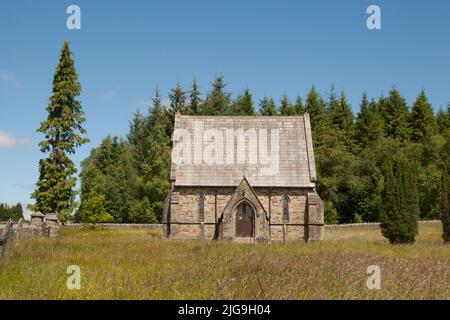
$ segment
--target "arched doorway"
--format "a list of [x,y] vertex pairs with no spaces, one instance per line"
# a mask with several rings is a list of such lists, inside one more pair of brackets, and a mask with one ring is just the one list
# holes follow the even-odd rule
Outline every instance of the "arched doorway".
[[236,207],[236,237],[254,237],[254,211],[252,207],[248,203],[244,201]]

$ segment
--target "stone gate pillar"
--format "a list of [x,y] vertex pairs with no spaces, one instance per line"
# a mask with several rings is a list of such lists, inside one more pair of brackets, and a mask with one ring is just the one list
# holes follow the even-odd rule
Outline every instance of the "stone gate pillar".
[[44,223],[44,219],[45,215],[40,212],[34,212],[30,214],[30,223],[33,228],[32,230],[32,234],[41,235],[43,234]]
[[306,228],[305,233],[307,242],[318,240],[323,240],[324,236],[324,208],[322,200],[316,192],[308,192],[307,199],[307,215]]
[[57,216],[56,214],[47,214],[45,217],[45,232],[47,236],[52,237],[50,238],[56,237],[59,235],[60,227]]

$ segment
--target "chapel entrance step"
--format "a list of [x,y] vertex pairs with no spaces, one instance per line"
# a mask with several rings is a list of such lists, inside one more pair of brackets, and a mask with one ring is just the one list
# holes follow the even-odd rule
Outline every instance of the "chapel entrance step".
[[234,237],[234,242],[239,243],[255,243],[255,241],[254,237],[236,237],[235,239]]

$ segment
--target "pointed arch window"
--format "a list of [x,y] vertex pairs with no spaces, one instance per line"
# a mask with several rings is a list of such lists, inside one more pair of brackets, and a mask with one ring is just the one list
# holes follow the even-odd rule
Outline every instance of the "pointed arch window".
[[203,194],[199,194],[197,198],[197,213],[199,221],[204,221],[204,213],[205,197]]
[[288,196],[287,195],[283,195],[282,200],[282,220],[284,221],[288,221],[289,219],[289,204],[290,200]]

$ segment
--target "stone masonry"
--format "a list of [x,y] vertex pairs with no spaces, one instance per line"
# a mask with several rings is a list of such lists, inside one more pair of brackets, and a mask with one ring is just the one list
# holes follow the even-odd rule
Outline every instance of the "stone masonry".
[[[189,131],[200,120],[205,128],[233,128],[237,130],[268,129],[268,131],[280,128],[279,167],[277,174],[270,176],[261,175],[260,163],[253,165],[235,165],[192,163],[180,164],[177,154],[172,153],[172,189],[165,200],[164,207],[163,223],[166,235],[173,239],[200,239],[241,241],[237,235],[237,209],[240,204],[246,202],[253,213],[251,242],[284,241],[298,240],[311,241],[323,239],[324,221],[324,210],[322,201],[315,190],[316,176],[309,115],[294,117],[211,117],[183,116],[176,114],[174,136],[177,130]],[[288,217],[283,216],[283,199],[288,199]],[[203,218],[199,213],[200,196],[203,200]],[[240,153],[235,145],[234,154]],[[250,150],[248,144],[245,151]]]

